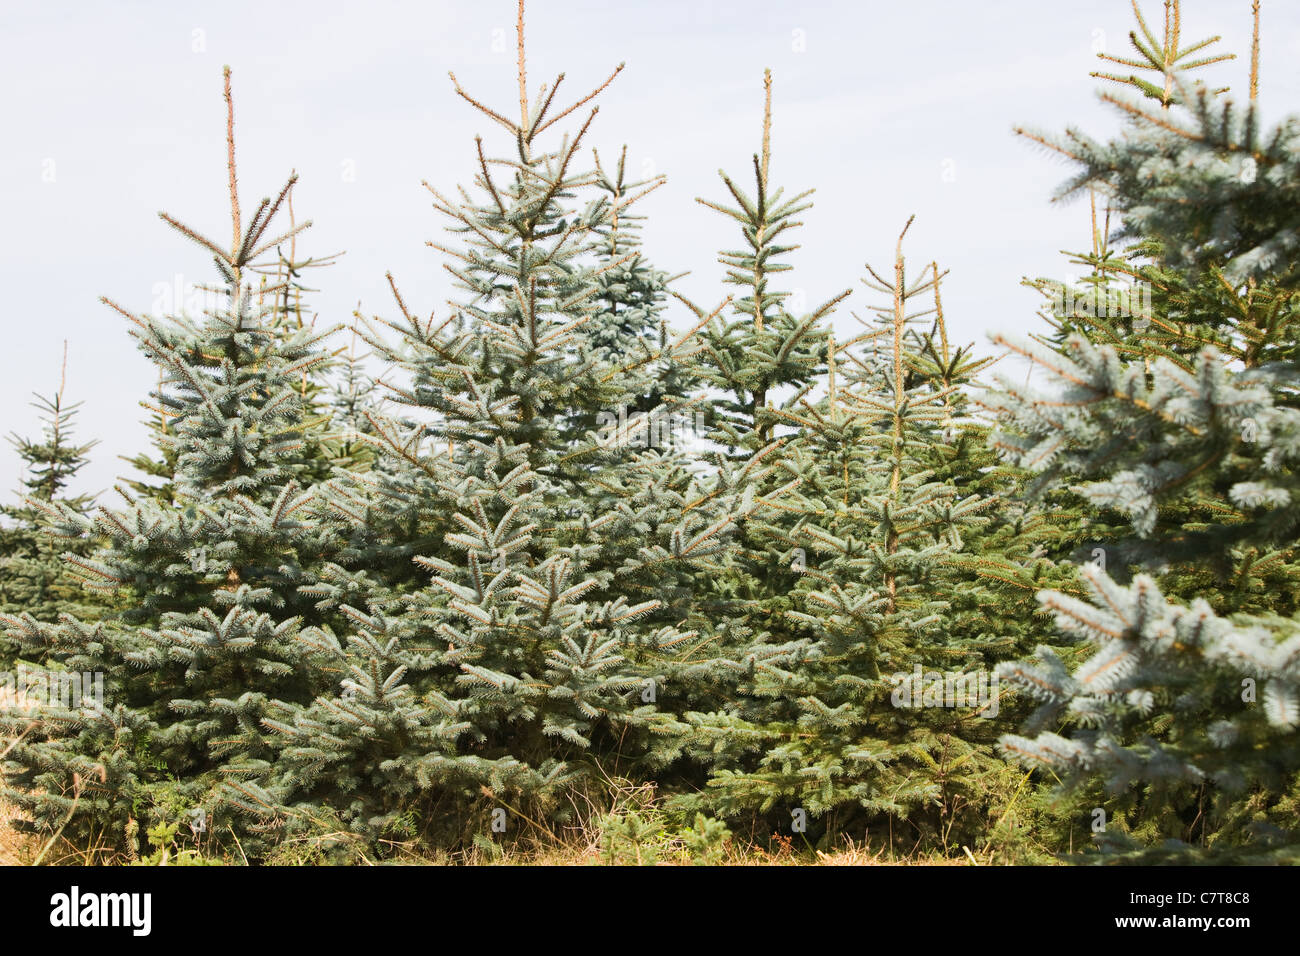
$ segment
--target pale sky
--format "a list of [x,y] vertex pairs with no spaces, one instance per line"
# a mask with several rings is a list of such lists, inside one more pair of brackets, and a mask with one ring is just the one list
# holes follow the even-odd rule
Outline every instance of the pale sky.
[[[221,67],[233,67],[241,195],[246,211],[298,169],[295,212],[316,222],[299,244],[307,255],[347,251],[337,266],[313,273],[319,322],[346,322],[359,301],[365,314],[394,315],[383,273],[392,269],[410,307],[445,315],[450,286],[441,255],[424,244],[444,235],[421,179],[445,192],[472,180],[476,132],[499,153],[504,133],[454,95],[448,70],[476,97],[509,113],[515,108],[514,0],[42,3],[3,2],[0,35],[5,141],[0,157],[0,278],[7,293],[5,347],[0,357],[1,432],[37,433],[28,395],[57,389],[62,341],[69,340],[68,400],[83,400],[78,436],[101,441],[77,491],[102,491],[130,469],[116,457],[147,449],[144,400],[155,375],[101,295],[148,312],[163,285],[213,280],[208,257],[156,218],[160,209],[219,239],[228,233]],[[605,94],[588,142],[610,160],[625,142],[633,170],[667,175],[669,183],[644,202],[646,253],[659,269],[691,272],[676,288],[700,304],[717,304],[727,292],[716,251],[736,246],[738,232],[694,197],[724,198],[718,167],[747,183],[760,134],[763,69],[774,74],[773,181],[791,190],[816,189],[787,281],[810,306],[851,285],[856,290],[835,321],[847,335],[873,300],[860,283],[864,262],[889,267],[895,238],[910,213],[918,216],[906,243],[914,271],[935,258],[950,271],[943,300],[954,338],[990,350],[989,331],[1035,331],[1038,295],[1020,286],[1022,276],[1067,276],[1062,250],[1083,250],[1089,244],[1087,203],[1051,204],[1051,194],[1070,169],[1011,133],[1014,124],[1058,131],[1070,123],[1098,136],[1118,128],[1114,116],[1095,99],[1096,49],[1124,53],[1132,20],[1128,0],[1052,0],[781,2],[770,0],[531,0],[527,46],[532,87],[564,70],[569,95],[586,93],[623,60],[628,66]],[[1300,103],[1300,2],[1264,0],[1261,98],[1270,122]],[[1185,0],[1183,35],[1188,42],[1218,32],[1238,60],[1214,67],[1217,85],[1246,86],[1251,0]],[[7,445],[0,449],[0,494],[18,486],[19,460]],[[1163,4],[1145,0],[1148,19],[1157,30]]]

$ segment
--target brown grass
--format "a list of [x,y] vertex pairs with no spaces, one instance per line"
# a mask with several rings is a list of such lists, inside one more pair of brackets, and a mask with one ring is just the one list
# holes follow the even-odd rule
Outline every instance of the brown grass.
[[[654,787],[610,780],[612,805],[581,807],[575,825],[516,846],[473,846],[462,852],[448,853],[417,844],[390,844],[386,855],[390,861],[417,866],[578,866],[603,865],[602,811],[655,813],[658,803]],[[730,836],[723,846],[721,866],[965,866],[996,865],[989,853],[960,848],[960,854],[921,853],[859,843],[847,838],[840,847],[825,851],[799,845],[794,837],[777,835],[765,846],[740,836]],[[77,864],[111,866],[126,865],[133,861],[103,846],[78,847],[56,834],[51,837],[23,834],[13,827],[18,814],[15,808],[0,800],[0,866]],[[321,842],[347,841],[350,835],[337,831],[293,838],[278,849],[273,862],[282,865],[312,865]],[[689,853],[675,841],[658,846],[658,865],[692,865]],[[368,851],[355,854],[355,865],[372,865],[374,861]],[[238,852],[223,861],[237,866],[246,862]],[[207,852],[202,846],[188,848],[188,852]]]
[[[778,842],[768,848],[733,841],[728,841],[721,866],[954,866],[987,865],[990,861],[975,858],[950,858],[935,854],[912,856],[891,854],[886,850],[849,842],[832,852],[795,850],[791,844]],[[494,857],[475,847],[459,855],[407,849],[400,855],[408,866],[583,866],[602,865],[599,833],[584,831],[558,839],[554,846],[522,850],[507,849]],[[35,836],[19,832],[12,826],[18,815],[11,805],[0,802],[0,866],[31,866],[41,855],[46,842]],[[109,866],[124,865],[129,861],[119,857],[107,857],[72,846],[60,838],[45,853],[41,862],[46,865],[98,863]],[[658,865],[690,865],[690,860],[682,856],[661,861]]]
[[13,824],[16,814],[13,808],[5,802],[0,802],[0,866],[30,865],[40,852],[40,843],[35,838],[17,831]]
[[[40,847],[35,838],[17,831],[13,825],[18,813],[11,805],[0,799],[0,866],[29,865],[39,856]],[[0,750],[0,761],[4,758],[21,739],[21,735]],[[12,706],[13,699],[11,695],[7,700],[0,700],[0,706]]]

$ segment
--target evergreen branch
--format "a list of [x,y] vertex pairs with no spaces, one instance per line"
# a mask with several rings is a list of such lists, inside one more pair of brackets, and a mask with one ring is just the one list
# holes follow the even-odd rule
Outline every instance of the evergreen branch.
[[620,63],[613,71],[607,79],[590,93],[551,119],[535,129],[530,131],[526,141],[530,143],[534,137],[580,108],[590,101],[606,89],[620,72],[624,69],[625,63]]

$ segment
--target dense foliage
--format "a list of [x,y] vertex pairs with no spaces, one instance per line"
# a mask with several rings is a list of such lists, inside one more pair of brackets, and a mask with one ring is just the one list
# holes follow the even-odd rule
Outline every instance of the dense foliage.
[[1035,335],[993,338],[1035,376],[992,375],[995,353],[950,342],[940,265],[905,256],[905,225],[889,270],[866,268],[867,314],[849,337],[833,324],[851,289],[802,314],[781,281],[811,191],[787,194],[772,175],[772,75],[765,75],[761,141],[748,177],[721,176],[724,198],[699,200],[729,219],[738,238],[720,257],[729,293],[713,308],[685,300],[642,247],[635,204],[663,180],[637,182],[591,147],[601,86],[561,108],[556,81],[528,89],[519,3],[519,110],[495,110],[452,84],[498,135],[474,141],[467,186],[429,192],[449,235],[437,243],[456,291],[446,315],[422,317],[390,276],[392,312],[355,319],[346,345],[305,317],[303,271],[333,259],[300,259],[289,183],[243,218],[237,182],[230,73],[226,73],[230,242],[213,240],[166,214],[162,220],[213,256],[219,305],[200,314],[148,315],[111,303],[158,374],[148,400],[154,444],[111,505],[67,493],[91,446],[72,443],[63,391],[45,402],[43,439],[15,442],[30,467],[22,503],[5,507],[0,598],[7,664],[63,688],[69,675],[99,675],[72,695],[0,698],[5,794],[32,826],[140,857],[183,822],[203,846],[267,861],[287,840],[310,844],[321,861],[382,857],[404,846],[483,849],[599,819],[606,859],[650,860],[670,817],[702,861],[717,860],[729,834],[834,844],[847,838],[960,855],[976,847],[1010,863],[1072,852],[1086,859],[1292,859],[1300,842],[1300,636],[1296,600],[1300,434],[1299,119],[1265,131],[1258,117],[1255,56],[1245,105],[1188,75],[1225,59],[1181,43],[1177,2],[1167,4],[1163,38],[1138,13],[1134,58],[1105,57],[1155,79],[1105,73],[1127,126],[1114,141],[1028,134],[1078,165],[1062,192],[1093,195],[1093,236],[1082,283],[1032,280],[1050,301]]

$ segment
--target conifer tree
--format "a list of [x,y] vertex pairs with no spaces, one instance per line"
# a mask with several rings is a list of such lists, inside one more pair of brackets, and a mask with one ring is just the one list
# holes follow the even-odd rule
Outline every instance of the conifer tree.
[[[819,818],[815,833],[861,832],[858,823],[890,833],[892,819],[909,837],[938,847],[976,839],[998,799],[1006,800],[1010,779],[994,749],[1000,700],[986,667],[1027,643],[1025,622],[1016,620],[1028,594],[1002,596],[983,579],[1036,573],[1007,543],[985,530],[998,499],[982,471],[989,462],[975,440],[984,426],[971,412],[966,388],[989,362],[949,343],[938,287],[944,275],[935,264],[909,279],[900,239],[890,280],[869,269],[868,287],[888,299],[850,342],[830,344],[826,394],[777,412],[782,421],[800,429],[791,442],[801,481],[787,538],[798,545],[793,564],[800,577],[784,619],[816,639],[816,650],[781,691],[791,715],[762,727],[768,745],[758,768],[748,771],[720,770],[711,784],[721,811],[733,813],[744,807]],[[919,309],[915,302],[929,298],[935,305]]]
[[77,443],[73,438],[73,420],[81,404],[65,402],[66,350],[65,343],[64,380],[52,399],[37,395],[32,405],[39,412],[43,427],[40,441],[13,435],[9,439],[26,465],[26,476],[23,481],[24,497],[23,503],[0,505],[0,513],[9,522],[0,528],[0,613],[14,614],[24,610],[40,621],[53,621],[64,612],[91,620],[104,609],[86,595],[68,573],[59,555],[63,547],[71,544],[83,558],[87,549],[53,535],[44,522],[48,509],[54,509],[56,502],[83,515],[92,507],[91,495],[68,495],[68,485],[88,461],[87,454],[98,442]]
[[[673,442],[637,440],[656,424],[651,414],[618,415],[658,396],[669,423],[691,403],[671,394],[686,377],[675,372],[696,349],[690,332],[670,333],[656,320],[662,282],[624,235],[629,207],[658,182],[639,188],[576,164],[597,110],[556,143],[551,128],[587,105],[614,77],[564,110],[555,103],[563,75],[528,99],[520,2],[518,120],[478,102],[452,77],[456,93],[508,133],[509,156],[495,159],[478,137],[474,188],[454,201],[430,186],[435,208],[465,240],[457,245],[438,243],[461,295],[441,322],[412,314],[390,276],[400,318],[363,323],[362,336],[378,357],[402,370],[405,382],[386,381],[393,402],[410,408],[407,416],[374,415],[374,442],[401,466],[339,492],[335,513],[359,527],[386,501],[424,512],[411,515],[427,545],[415,558],[430,581],[413,593],[357,586],[367,570],[339,568],[329,595],[351,625],[344,634],[325,626],[309,633],[320,672],[332,669],[343,683],[308,707],[287,707],[266,724],[283,738],[283,751],[258,793],[286,819],[323,804],[366,839],[410,835],[414,828],[437,828],[441,840],[465,840],[488,833],[487,810],[528,804],[531,818],[561,819],[566,788],[597,786],[603,760],[625,773],[647,773],[678,758],[684,725],[674,717],[728,666],[706,653],[712,635],[684,628],[693,584],[724,551],[730,527],[757,503],[701,487]],[[594,418],[596,427],[577,434],[574,425]]]
[[[274,261],[248,264],[250,284],[256,275],[255,307],[268,318],[268,327],[290,336],[300,333],[304,326],[314,324],[316,317],[307,318],[306,294],[315,291],[306,286],[302,277],[308,270],[330,266],[342,255],[298,258],[292,186],[281,201],[288,213],[287,250],[276,244]],[[165,406],[145,406],[152,413],[146,421],[154,451],[120,457],[131,465],[139,477],[121,479],[131,493],[175,504],[175,443],[169,435],[172,417]],[[297,477],[303,485],[330,477],[332,454],[320,429],[314,427],[320,415],[328,413],[318,404],[331,385],[326,379],[326,362],[302,370],[299,384],[300,398],[305,404],[304,420],[309,424],[310,439],[297,448]],[[182,315],[198,320],[209,307],[212,297],[220,294],[219,288],[195,284],[183,304]],[[154,310],[160,317],[169,315],[167,306],[173,303],[169,294],[155,302]]]
[[703,350],[701,367],[713,395],[708,414],[710,443],[722,448],[712,455],[715,492],[748,495],[763,505],[740,522],[722,574],[704,581],[700,616],[718,623],[720,647],[726,656],[750,662],[725,692],[700,702],[691,749],[694,758],[720,768],[751,768],[763,752],[763,725],[790,716],[789,703],[781,688],[795,667],[812,653],[813,639],[791,627],[784,616],[799,575],[791,530],[798,516],[797,492],[808,460],[791,456],[795,440],[787,413],[815,388],[824,369],[831,313],[850,292],[846,290],[801,316],[790,311],[792,291],[772,285],[775,276],[793,268],[783,257],[799,247],[791,243],[791,231],[801,225],[796,216],[810,207],[811,189],[788,197],[772,180],[772,76],[765,70],[763,119],[759,151],[752,155],[753,194],[720,169],[719,173],[731,201],[727,204],[701,198],[696,201],[719,212],[739,227],[741,248],[720,253],[726,284],[740,286],[711,312],[680,296],[700,324]]
[[[151,398],[169,423],[162,445],[174,463],[174,503],[124,494],[125,506],[100,508],[92,517],[60,505],[55,526],[68,535],[102,536],[106,544],[89,559],[67,558],[90,587],[120,597],[125,609],[112,620],[89,622],[68,615],[49,625],[26,613],[4,617],[4,625],[26,654],[68,670],[103,674],[103,701],[87,697],[41,708],[34,727],[11,749],[6,766],[7,796],[40,827],[68,822],[68,834],[98,834],[109,847],[130,841],[126,822],[137,815],[203,811],[221,830],[238,829],[239,819],[217,811],[219,788],[228,781],[237,790],[244,763],[270,756],[260,719],[269,699],[310,699],[316,688],[295,635],[312,606],[298,591],[329,544],[305,518],[313,495],[296,481],[305,434],[301,373],[326,360],[320,344],[330,330],[283,330],[274,308],[258,308],[252,274],[258,257],[310,224],[297,225],[278,236],[270,228],[295,180],[260,203],[246,222],[241,217],[234,154],[233,105],[228,68],[225,73],[231,237],[228,245],[206,237],[163,212],[161,219],[212,254],[219,278],[220,306],[200,317],[139,315],[103,300],[127,319],[140,349],[161,370],[161,384]],[[14,730],[24,715],[6,715],[6,729]]]
[[[1044,488],[1070,488],[1124,535],[1100,548],[1098,564],[1081,569],[1089,589],[1088,602],[1047,590],[1039,596],[1067,636],[1085,641],[1088,659],[1073,670],[1052,651],[1040,648],[1037,662],[1004,666],[1003,673],[1042,706],[1024,733],[1004,740],[1009,753],[1028,766],[1049,768],[1073,781],[1106,785],[1106,803],[1120,825],[1106,831],[1109,844],[1152,843],[1162,838],[1248,854],[1293,853],[1297,761],[1294,474],[1300,428],[1296,406],[1296,284],[1289,201],[1300,180],[1294,144],[1300,121],[1290,118],[1265,135],[1256,110],[1258,53],[1253,50],[1249,100],[1244,108],[1167,66],[1164,87],[1136,84],[1150,102],[1109,96],[1129,121],[1125,138],[1102,144],[1072,130],[1067,141],[1048,140],[1080,165],[1066,192],[1094,182],[1107,191],[1123,219],[1115,238],[1132,241],[1149,262],[1139,270],[1161,289],[1147,321],[1117,344],[1072,331],[1056,347],[1005,339],[1048,376],[1050,391],[1004,383],[994,403],[1003,425],[993,441],[1010,459],[1036,472]],[[1173,4],[1164,49],[1177,48],[1177,4]]]
[[[797,249],[787,234],[802,224],[794,217],[811,207],[811,189],[789,197],[771,184],[771,72],[764,72],[765,93],[761,151],[752,156],[755,181],[754,195],[747,194],[726,172],[718,171],[735,207],[700,198],[696,201],[725,215],[739,225],[745,243],[740,249],[724,251],[719,260],[727,269],[725,281],[744,290],[738,299],[731,295],[713,314],[686,302],[703,323],[710,366],[710,382],[726,396],[716,407],[713,423],[717,439],[727,447],[732,460],[746,460],[770,445],[780,420],[775,410],[795,405],[823,369],[828,328],[823,321],[849,293],[848,289],[803,316],[794,315],[784,306],[792,291],[772,288],[772,276],[793,269],[780,258]],[[733,307],[730,319],[722,314],[728,303]]]

